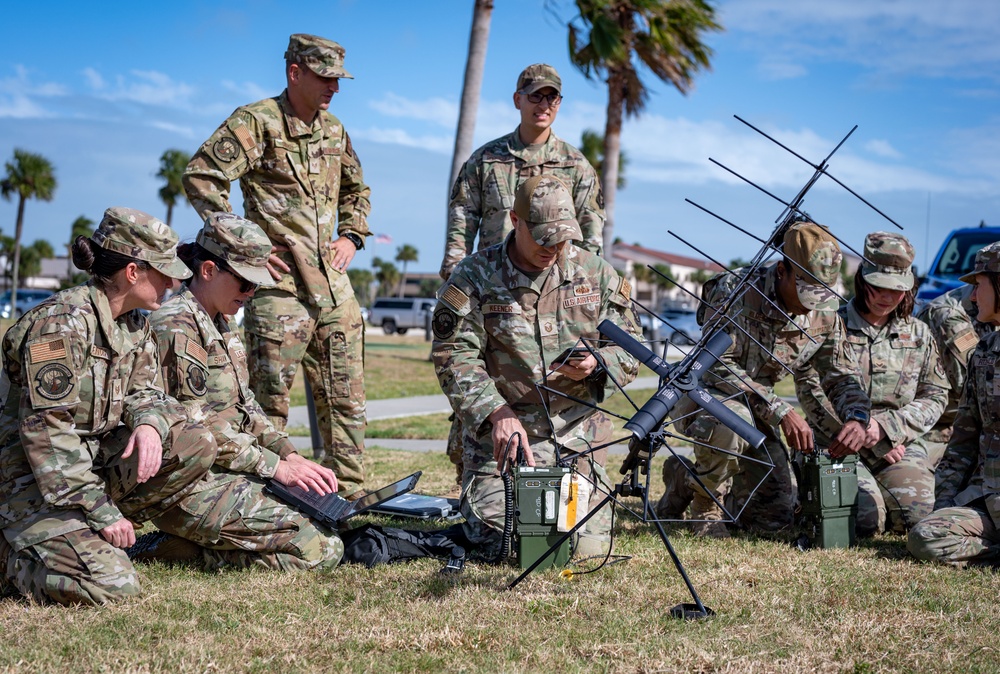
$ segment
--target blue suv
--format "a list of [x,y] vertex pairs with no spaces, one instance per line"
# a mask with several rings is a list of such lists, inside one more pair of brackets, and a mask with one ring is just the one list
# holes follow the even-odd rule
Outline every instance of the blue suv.
[[976,253],[985,246],[996,241],[1000,241],[1000,227],[957,228],[950,233],[938,252],[928,272],[921,280],[916,299],[917,308],[936,297],[961,285],[959,277],[971,271],[974,267]]

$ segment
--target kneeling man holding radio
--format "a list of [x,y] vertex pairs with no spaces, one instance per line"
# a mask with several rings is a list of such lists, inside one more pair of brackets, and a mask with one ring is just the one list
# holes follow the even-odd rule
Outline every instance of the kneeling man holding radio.
[[[639,363],[617,345],[600,337],[597,326],[607,318],[638,339],[642,335],[631,305],[629,283],[600,257],[568,243],[583,239],[569,190],[556,177],[541,175],[525,181],[517,191],[511,216],[515,230],[502,242],[463,259],[439,292],[433,320],[434,343],[432,355],[440,384],[463,421],[464,469],[461,504],[470,541],[484,546],[499,545],[505,522],[506,495],[500,473],[516,462],[536,467],[576,463],[576,473],[564,477],[563,502],[576,496],[585,506],[576,511],[578,520],[612,488],[604,469],[606,450],[586,451],[610,441],[614,429],[608,416],[584,403],[597,406],[618,387],[635,379]],[[605,553],[610,542],[610,508],[590,519],[575,545],[578,558]]]

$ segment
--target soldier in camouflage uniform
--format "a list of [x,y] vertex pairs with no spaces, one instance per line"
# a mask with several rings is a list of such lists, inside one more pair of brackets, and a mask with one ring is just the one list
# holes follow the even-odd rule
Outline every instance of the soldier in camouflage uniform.
[[[984,334],[971,357],[960,404],[946,453],[936,469],[934,510],[909,531],[908,549],[915,558],[963,567],[969,564],[997,563],[1000,558],[1000,414],[1000,377],[997,364],[1000,360],[1000,332]],[[977,321],[994,327],[1000,324],[1000,242],[987,245],[977,253],[974,271],[960,279],[974,286],[971,298],[978,306]]]
[[[612,424],[605,414],[562,396],[538,391],[534,383],[544,380],[549,388],[597,405],[615,390],[612,378],[623,386],[637,376],[638,362],[615,344],[594,347],[606,370],[598,367],[598,359],[591,354],[579,360],[559,361],[560,354],[584,340],[599,340],[598,323],[608,318],[639,339],[640,331],[630,304],[630,286],[602,258],[568,243],[582,237],[570,191],[555,177],[535,176],[518,187],[511,218],[515,228],[506,240],[462,260],[439,293],[433,321],[434,339],[432,355],[439,380],[466,429],[462,505],[470,540],[483,544],[496,542],[504,524],[504,492],[497,465],[514,458],[517,435],[526,448],[528,465],[554,465],[557,455],[569,457],[610,440]],[[606,511],[590,520],[578,543],[577,554],[595,554],[609,542],[610,519]],[[607,450],[600,450],[578,460],[578,471],[606,491],[611,488],[603,467]],[[591,506],[603,496],[596,488],[591,499]]]
[[124,208],[110,208],[92,238],[78,237],[72,250],[75,264],[92,275],[92,282],[61,292],[24,315],[6,334],[2,343],[4,367],[0,382],[0,572],[18,591],[39,601],[50,600],[64,604],[100,604],[139,593],[139,579],[123,549],[135,543],[132,521],[141,522],[164,514],[183,498],[212,466],[217,448],[208,430],[192,420],[162,389],[156,346],[147,322],[137,309],[154,309],[175,280],[191,274],[175,256],[177,237],[165,224],[142,212]]
[[[517,187],[530,177],[543,174],[558,176],[571,191],[577,218],[583,234],[580,247],[601,255],[604,213],[600,182],[594,169],[579,150],[557,137],[551,129],[561,102],[561,80],[554,67],[544,64],[534,64],[524,69],[518,78],[513,100],[521,116],[521,123],[512,133],[492,141],[474,152],[461,168],[451,193],[446,236],[446,248],[440,274],[446,281],[460,260],[472,253],[478,235],[477,251],[501,243],[513,228],[510,213]],[[448,453],[461,479],[462,429],[457,418],[453,423],[448,443]]]
[[239,178],[247,217],[262,228],[273,244],[269,269],[279,284],[258,293],[246,306],[245,324],[251,384],[258,402],[279,430],[288,422],[289,390],[301,361],[311,385],[325,454],[325,464],[338,474],[342,490],[355,490],[364,482],[363,441],[366,421],[363,363],[363,320],[346,269],[368,234],[369,190],[350,140],[340,121],[326,110],[332,97],[339,89],[339,79],[352,77],[343,68],[344,50],[338,44],[315,36],[296,34],[290,37],[286,58],[287,88],[281,95],[238,108],[201,147],[187,167],[183,180],[188,199],[203,218],[210,212],[233,211],[228,199],[231,182]]
[[214,471],[173,509],[153,521],[160,529],[200,544],[207,568],[256,565],[277,570],[335,568],[344,552],[339,536],[315,524],[292,507],[261,491],[268,478],[323,494],[338,490],[334,472],[298,455],[286,434],[273,426],[250,391],[245,348],[227,318],[252,297],[257,288],[276,285],[266,267],[272,245],[259,226],[231,213],[210,213],[194,244],[181,245],[179,255],[195,273],[187,284],[149,318],[158,343],[166,392],[185,405],[193,417],[202,417],[215,434],[219,448]]
[[[866,423],[865,438],[860,449],[857,533],[862,536],[885,530],[903,532],[929,513],[933,503],[934,469],[928,456],[926,435],[944,411],[950,386],[939,360],[936,343],[927,325],[911,316],[915,291],[912,269],[913,249],[905,237],[894,233],[876,232],[865,237],[864,261],[855,275],[856,296],[838,312],[844,328],[825,344],[795,383],[798,398],[816,435],[818,447],[830,447],[834,436],[842,431],[844,416],[837,414],[838,405],[830,403],[844,395],[844,386],[860,386],[871,399],[870,419],[857,419]],[[852,370],[848,378],[830,373]],[[840,456],[845,452],[831,447],[830,455]]]
[[[703,380],[708,390],[728,407],[768,436],[763,445],[757,450],[685,396],[672,411],[678,429],[696,441],[694,470],[708,491],[702,489],[678,460],[665,462],[663,480],[668,489],[655,509],[660,518],[681,519],[690,502],[693,531],[698,535],[721,538],[729,537],[720,504],[729,496],[731,514],[746,508],[741,521],[745,526],[774,531],[792,525],[796,496],[787,450],[781,438],[782,430],[794,450],[811,452],[814,440],[806,423],[792,407],[774,392],[774,385],[788,374],[775,358],[791,369],[810,359],[834,328],[838,298],[829,288],[837,281],[842,255],[836,241],[824,227],[810,222],[798,222],[789,227],[783,235],[782,251],[786,259],[754,269],[738,269],[718,275],[704,285],[698,319],[703,326],[712,316],[712,307],[719,307],[736,292],[737,300],[728,313],[736,324],[720,321],[718,326],[731,334],[734,344]],[[753,461],[740,461],[740,455],[774,464],[774,470],[765,478],[769,467]],[[764,479],[752,500],[749,493]],[[733,452],[735,456],[716,451],[713,447]],[[856,404],[864,408],[865,401],[858,400]]]
[[964,285],[940,296],[925,304],[916,317],[928,324],[935,339],[943,368],[946,373],[951,387],[947,405],[944,412],[932,430],[925,435],[930,463],[936,467],[942,457],[951,435],[966,377],[969,358],[981,338],[993,331],[993,326],[976,320],[978,309],[972,299],[974,285]]

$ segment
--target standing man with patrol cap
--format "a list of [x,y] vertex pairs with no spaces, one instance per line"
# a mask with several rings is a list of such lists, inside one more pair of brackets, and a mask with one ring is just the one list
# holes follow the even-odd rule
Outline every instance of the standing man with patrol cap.
[[[601,340],[597,325],[607,318],[638,339],[641,333],[631,307],[630,286],[604,259],[569,243],[582,238],[572,198],[564,183],[552,176],[534,176],[519,186],[510,217],[515,229],[502,241],[463,260],[439,292],[433,320],[434,339],[432,356],[439,381],[464,426],[464,474],[461,506],[470,540],[483,546],[498,542],[504,523],[504,489],[497,469],[507,460],[513,461],[519,435],[529,465],[552,466],[560,453],[564,459],[609,441],[614,430],[608,416],[592,407],[635,378],[639,363],[617,345]],[[610,538],[610,514],[606,510],[589,521],[576,550],[582,557],[602,552]],[[578,458],[578,471],[607,491],[611,488],[603,467],[607,452],[605,448]],[[576,360],[560,359],[566,350],[579,345],[584,338],[595,350]],[[564,395],[541,390],[534,385],[543,379],[547,387]],[[604,496],[595,488],[591,506]]]
[[257,293],[247,305],[245,325],[251,383],[258,401],[279,431],[287,424],[289,392],[299,364],[303,365],[313,392],[325,453],[324,464],[336,472],[342,491],[354,491],[364,483],[363,444],[366,420],[363,368],[363,319],[346,271],[369,232],[370,191],[348,135],[340,121],[327,110],[341,78],[352,78],[344,68],[344,49],[337,43],[313,35],[293,34],[285,54],[287,87],[280,95],[238,108],[199,149],[188,166],[183,180],[187,196],[202,218],[211,212],[233,211],[229,200],[231,181],[240,180],[247,218],[262,227],[273,245],[268,268],[278,284]]
[[[447,280],[457,264],[475,249],[480,250],[502,242],[513,228],[511,213],[517,188],[530,177],[544,174],[557,176],[569,188],[582,237],[577,246],[601,255],[605,215],[599,179],[594,169],[579,150],[557,137],[552,130],[562,99],[560,77],[552,65],[534,64],[524,69],[519,76],[513,98],[514,106],[520,112],[521,122],[513,132],[488,143],[474,152],[461,168],[451,193],[446,236],[446,249],[440,272],[443,279]],[[448,447],[449,455],[461,476],[461,428],[457,421],[453,425]],[[474,247],[478,234],[478,248]]]

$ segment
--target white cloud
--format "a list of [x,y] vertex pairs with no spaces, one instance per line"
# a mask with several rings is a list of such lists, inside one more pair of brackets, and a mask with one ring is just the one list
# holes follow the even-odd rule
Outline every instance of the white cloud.
[[363,139],[380,143],[393,144],[422,149],[433,152],[450,154],[453,150],[454,140],[452,136],[415,135],[405,130],[397,128],[384,128],[373,127],[352,132],[352,136],[358,139]]
[[0,118],[19,118],[24,119],[50,117],[54,115],[34,99],[39,98],[48,98],[64,96],[68,93],[66,88],[60,84],[52,82],[38,82],[28,69],[19,64],[14,66],[15,76],[0,79]]
[[1000,76],[1000,3],[981,0],[950,0],[946,3],[915,0],[797,0],[729,0],[720,7],[720,21],[749,51],[759,51],[762,59],[802,63],[838,60],[856,64],[870,72],[941,77],[988,77],[996,81]]
[[82,72],[87,83],[92,90],[103,90],[106,84],[102,76],[93,67],[87,67]]
[[757,65],[763,79],[772,81],[776,81],[794,79],[806,76],[808,72],[807,68],[800,64],[781,61],[764,61]]
[[237,83],[230,80],[224,80],[221,84],[227,90],[237,94],[243,99],[248,100],[261,100],[273,96],[273,92],[269,92],[262,87],[252,82],[245,82]]
[[180,135],[186,138],[195,138],[194,130],[190,127],[163,121],[152,121],[148,124],[153,127]]
[[[681,118],[671,119],[656,115],[647,115],[636,121],[627,123],[623,131],[623,147],[629,158],[628,178],[668,184],[693,185],[723,184],[746,185],[743,180],[709,161],[713,159],[763,188],[787,197],[788,191],[801,188],[814,172],[813,168],[749,129],[715,122],[698,122]],[[849,141],[830,161],[829,172],[861,194],[907,190],[972,194],[996,192],[995,175],[984,172],[971,178],[941,174],[889,161],[867,159],[852,151]],[[762,128],[767,133],[807,159],[818,162],[825,157],[840,139],[826,139],[809,129],[786,129]],[[875,139],[863,147],[880,159],[895,159],[900,156],[886,141]],[[822,177],[815,187],[820,190],[842,190],[831,180]]]
[[100,95],[108,100],[117,101],[129,101],[147,105],[186,109],[191,109],[191,99],[195,91],[190,85],[172,80],[170,76],[161,72],[132,70],[130,74],[132,78],[120,75],[115,78],[116,88]]
[[388,92],[382,98],[369,102],[369,107],[386,116],[434,123],[442,127],[454,129],[457,123],[459,103],[438,97],[422,100],[413,100]]
[[890,159],[897,159],[902,158],[902,154],[893,147],[887,140],[875,139],[867,142],[864,146],[866,150],[878,156]]

